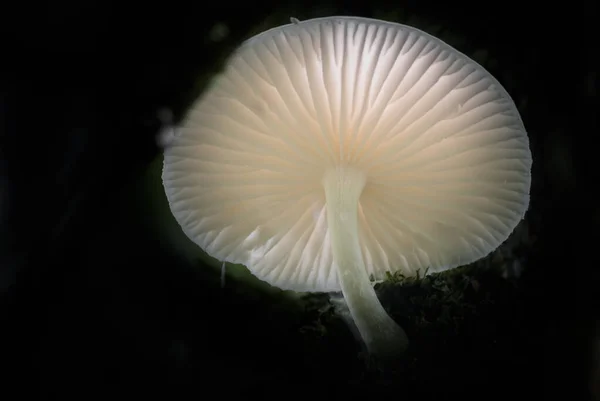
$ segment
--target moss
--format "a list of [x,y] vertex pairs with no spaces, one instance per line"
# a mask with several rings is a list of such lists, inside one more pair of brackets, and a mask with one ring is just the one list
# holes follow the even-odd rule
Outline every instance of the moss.
[[[519,309],[520,291],[516,281],[503,277],[503,259],[494,254],[480,262],[435,274],[420,274],[416,277],[390,276],[388,280],[375,286],[383,305],[393,318],[406,330],[411,342],[409,350],[404,359],[384,367],[377,365],[375,369],[365,368],[362,349],[340,317],[336,315],[328,295],[308,295],[303,298],[305,312],[301,330],[307,350],[315,362],[310,365],[340,365],[349,381],[359,383],[370,382],[377,385],[388,382],[406,385],[413,389],[437,381],[447,386],[468,377],[482,384],[491,380],[490,372],[506,366],[505,361],[511,360],[514,364],[525,357],[523,349],[517,342],[526,337],[525,318]],[[377,387],[384,392],[385,385]]]

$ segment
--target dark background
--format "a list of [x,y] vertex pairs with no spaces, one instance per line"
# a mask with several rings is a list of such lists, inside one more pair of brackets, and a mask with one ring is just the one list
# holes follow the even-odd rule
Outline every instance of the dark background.
[[[588,399],[593,365],[592,345],[598,309],[598,248],[600,213],[596,193],[598,181],[596,78],[595,4],[577,0],[565,3],[412,1],[390,3],[376,0],[362,3],[296,2],[203,3],[171,1],[139,4],[103,1],[1,4],[0,13],[0,313],[0,396],[4,399],[76,399],[164,396],[170,399],[212,397],[240,399],[273,398],[311,399],[390,395],[399,399],[430,398],[437,394],[479,398],[564,396],[571,400]],[[361,369],[346,360],[310,351],[295,330],[297,322],[256,295],[248,299],[231,289],[220,290],[210,274],[197,272],[159,236],[144,229],[144,201],[130,191],[157,155],[158,108],[170,107],[178,116],[197,93],[199,78],[217,69],[224,56],[268,17],[274,25],[287,24],[289,15],[300,19],[328,15],[374,16],[376,11],[399,12],[399,23],[414,15],[463,38],[463,53],[485,48],[498,62],[489,68],[518,103],[527,99],[521,112],[531,140],[534,163],[530,225],[536,239],[520,284],[519,311],[525,328],[513,342],[526,341],[526,359],[512,348],[503,357],[468,348],[455,351],[456,367],[439,372],[436,360],[416,371],[402,372],[402,381],[355,373]],[[217,21],[226,24],[231,32],[218,44],[206,39]]]

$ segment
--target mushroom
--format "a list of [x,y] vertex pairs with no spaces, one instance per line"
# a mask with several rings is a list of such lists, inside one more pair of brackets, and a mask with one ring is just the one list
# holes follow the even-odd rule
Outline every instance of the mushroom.
[[371,280],[384,280],[387,272],[413,276],[419,271],[437,272],[470,263],[487,255],[507,239],[528,208],[532,158],[524,125],[510,96],[484,68],[440,40],[415,28],[395,23],[357,17],[328,17],[293,23],[268,30],[245,41],[229,59],[223,70],[185,115],[177,136],[165,152],[163,182],[172,213],[188,237],[215,259],[245,265],[256,277],[286,291],[341,292],[368,352],[375,356],[397,355],[409,345],[406,334],[381,306]]

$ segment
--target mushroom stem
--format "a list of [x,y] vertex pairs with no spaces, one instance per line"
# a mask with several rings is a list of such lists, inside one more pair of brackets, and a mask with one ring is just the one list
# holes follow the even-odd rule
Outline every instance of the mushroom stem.
[[358,234],[358,210],[359,200],[366,183],[366,174],[362,171],[350,166],[340,166],[326,171],[322,182],[325,190],[328,224],[334,261],[337,267],[342,293],[347,304],[351,315],[364,342],[370,354],[379,357],[389,357],[403,352],[408,347],[408,339],[404,331],[386,312],[379,301],[372,285],[365,267],[361,251]]

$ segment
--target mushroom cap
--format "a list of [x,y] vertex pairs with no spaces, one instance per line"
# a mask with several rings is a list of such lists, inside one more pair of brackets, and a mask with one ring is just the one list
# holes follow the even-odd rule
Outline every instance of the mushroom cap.
[[414,275],[417,270],[435,272],[470,263],[489,254],[507,239],[528,208],[532,158],[524,125],[510,96],[483,67],[435,37],[406,25],[356,17],[333,17],[315,19],[274,28],[249,39],[229,58],[224,70],[189,110],[173,143],[165,152],[163,182],[172,212],[187,236],[215,259],[246,265],[256,277],[282,289],[317,292],[340,291],[340,286],[330,244],[322,179],[327,169],[348,165],[366,172],[367,180],[360,198],[358,214],[360,247],[368,273],[378,280],[385,278],[385,271]]

